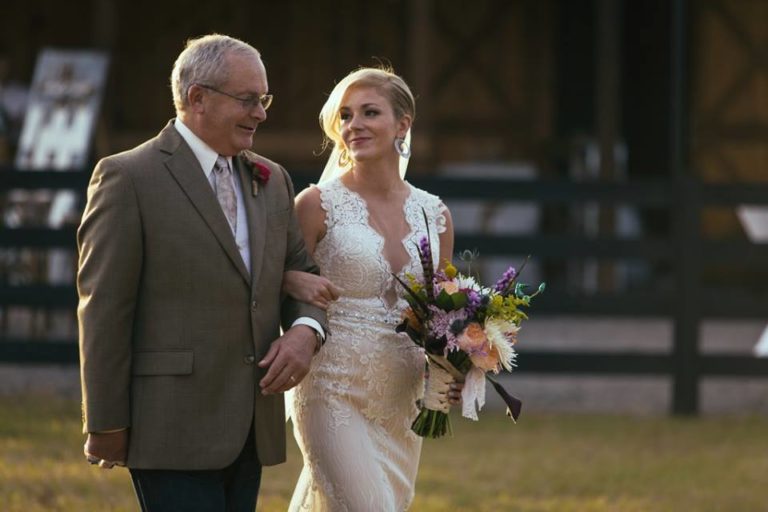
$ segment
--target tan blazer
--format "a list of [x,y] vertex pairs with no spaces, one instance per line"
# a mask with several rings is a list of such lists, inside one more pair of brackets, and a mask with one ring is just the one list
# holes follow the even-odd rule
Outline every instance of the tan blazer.
[[251,276],[246,270],[225,217],[196,157],[170,122],[157,137],[129,151],[103,159],[96,165],[88,190],[88,201],[77,236],[80,255],[78,276],[81,374],[85,433],[130,427],[128,463],[129,468],[210,469],[225,467],[235,459],[244,444],[250,425],[254,422],[257,453],[262,465],[273,465],[285,461],[285,421],[283,395],[262,396],[258,384],[265,372],[256,365],[279,335],[280,317],[287,326],[298,316],[310,316],[326,326],[324,311],[287,300],[281,304],[281,279],[285,268],[318,272],[306,251],[293,209],[294,191],[285,169],[270,160],[258,158],[272,170],[268,183],[253,197],[250,173],[239,156],[234,158],[233,168],[241,180],[250,236]]

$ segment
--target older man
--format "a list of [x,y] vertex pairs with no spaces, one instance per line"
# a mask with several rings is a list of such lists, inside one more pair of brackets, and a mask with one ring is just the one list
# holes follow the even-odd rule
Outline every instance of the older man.
[[[101,466],[128,465],[142,510],[254,511],[262,467],[285,460],[285,430],[282,392],[297,384],[307,373],[312,356],[323,340],[324,311],[289,299],[281,302],[281,281],[284,270],[318,271],[305,250],[293,210],[294,193],[289,176],[280,165],[249,151],[256,128],[264,121],[271,102],[265,68],[257,50],[242,41],[218,34],[191,40],[176,61],[171,78],[177,116],[156,137],[131,150],[101,160],[95,168],[88,191],[88,201],[78,234],[80,261],[78,277],[81,366],[86,457]],[[280,318],[287,330],[280,336]]]

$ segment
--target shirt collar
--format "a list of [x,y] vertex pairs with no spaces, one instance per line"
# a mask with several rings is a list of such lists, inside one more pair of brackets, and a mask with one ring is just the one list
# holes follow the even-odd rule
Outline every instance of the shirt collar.
[[[174,126],[179,133],[191,149],[198,161],[205,174],[206,178],[210,179],[210,176],[219,154],[209,146],[193,132],[177,117],[174,122]],[[233,169],[232,162],[232,157],[226,157],[231,170]]]

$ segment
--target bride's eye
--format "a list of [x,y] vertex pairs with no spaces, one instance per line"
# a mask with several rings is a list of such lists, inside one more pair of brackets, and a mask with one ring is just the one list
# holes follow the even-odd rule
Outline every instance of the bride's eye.
[[368,110],[366,110],[365,115],[369,117],[373,117],[379,114],[379,112],[378,110],[370,109]]
[[341,112],[339,116],[339,117],[342,122],[349,120],[351,117],[350,113],[346,112]]

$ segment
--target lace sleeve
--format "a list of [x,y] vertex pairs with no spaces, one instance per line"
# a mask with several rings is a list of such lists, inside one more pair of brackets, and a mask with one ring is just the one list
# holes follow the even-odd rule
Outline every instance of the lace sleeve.
[[434,223],[435,232],[439,235],[445,233],[447,229],[447,221],[446,214],[448,208],[439,197],[423,190],[413,187],[413,190],[418,208],[414,213],[416,214],[415,222],[418,224],[411,224],[416,225],[423,223],[421,209],[423,209],[428,215],[430,224]]
[[320,199],[321,207],[325,214],[325,223],[326,229],[330,228],[334,224],[333,211],[333,192],[327,184],[316,185],[320,193]]

